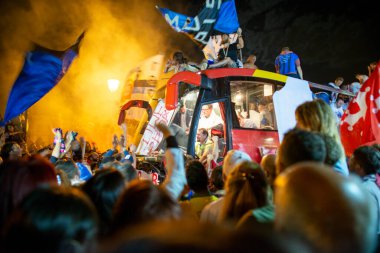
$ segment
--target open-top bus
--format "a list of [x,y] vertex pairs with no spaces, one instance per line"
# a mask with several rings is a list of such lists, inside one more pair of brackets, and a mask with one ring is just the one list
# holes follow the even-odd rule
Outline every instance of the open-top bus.
[[[223,68],[196,72],[180,72],[172,76],[167,82],[165,100],[165,112],[160,108],[161,113],[174,132],[181,147],[187,155],[195,157],[195,146],[197,133],[203,112],[202,108],[212,105],[214,114],[222,120],[222,124],[214,128],[219,136],[218,145],[220,151],[218,155],[219,160],[223,159],[227,151],[231,149],[236,149],[244,151],[250,155],[253,160],[259,162],[265,153],[275,153],[283,133],[285,130],[295,126],[295,120],[294,113],[296,106],[304,101],[313,99],[312,94],[327,95],[331,92],[335,92],[345,96],[352,97],[352,93],[342,90],[338,90],[330,87],[305,81],[266,71],[240,68]],[[158,166],[161,155],[150,152],[164,147],[158,143],[163,140],[157,130],[153,129],[155,123],[150,119],[149,125],[146,119],[141,134],[145,128],[144,136],[146,132],[155,132],[140,142],[140,148],[145,140],[145,146],[152,148],[149,152],[140,153],[140,161],[150,161]],[[172,121],[180,111],[179,103],[183,103],[192,116],[191,122],[188,128],[184,129]],[[119,123],[123,122],[123,110],[130,106],[144,107],[145,103],[139,101],[122,107]],[[146,105],[148,118],[152,115],[150,107]],[[155,145],[147,142],[154,141]],[[160,116],[155,118],[161,121]],[[285,93],[279,98],[281,92]],[[211,135],[215,131],[209,131]],[[264,123],[262,118],[266,119]]]
[[[219,141],[220,151],[220,157],[223,157],[228,150],[233,149],[243,150],[251,156],[253,160],[260,162],[262,156],[269,152],[274,152],[278,146],[280,138],[278,130],[284,131],[284,119],[275,113],[289,111],[294,123],[294,102],[300,104],[306,98],[299,98],[305,95],[305,89],[322,96],[330,92],[335,92],[350,97],[354,95],[347,91],[334,89],[328,86],[309,82],[266,71],[240,68],[225,68],[201,71],[197,73],[189,72],[179,72],[168,81],[166,88],[166,110],[177,110],[179,99],[186,104],[186,108],[191,111],[193,115],[191,125],[188,131],[186,147],[187,154],[194,156],[197,131],[204,106],[212,104],[215,112],[223,121],[223,135]],[[274,101],[274,93],[282,90],[285,85],[290,86],[297,84],[300,88],[292,89],[290,96]],[[266,123],[263,123],[263,117],[266,117]],[[312,99],[312,92],[308,100]]]

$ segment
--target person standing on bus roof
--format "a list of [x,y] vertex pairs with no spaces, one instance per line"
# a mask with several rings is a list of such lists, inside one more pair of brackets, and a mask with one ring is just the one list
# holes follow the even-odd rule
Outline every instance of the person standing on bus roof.
[[276,57],[275,64],[276,72],[285,75],[296,78],[303,79],[303,74],[300,62],[298,55],[291,51],[290,51],[289,47],[283,47],[281,53]]

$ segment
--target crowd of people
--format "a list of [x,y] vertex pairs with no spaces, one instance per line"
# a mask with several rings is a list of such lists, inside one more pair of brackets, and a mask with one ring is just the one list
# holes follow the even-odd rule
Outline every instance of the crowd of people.
[[[64,136],[61,129],[54,129],[52,137],[53,150],[28,154],[23,151],[16,142],[7,142],[1,147],[0,184],[0,252],[166,252],[170,251],[199,252],[244,252],[248,249],[261,252],[376,252],[380,226],[380,145],[358,147],[351,158],[346,157],[340,141],[333,112],[328,104],[318,99],[301,104],[296,111],[297,127],[286,133],[277,153],[264,156],[260,164],[253,161],[249,155],[240,150],[230,150],[211,172],[206,169],[201,157],[193,158],[185,155],[180,148],[171,128],[161,122],[156,126],[162,133],[166,143],[165,162],[166,177],[157,186],[150,177],[141,177],[134,147],[127,148],[125,135],[112,139],[112,148],[102,153],[84,152],[86,143],[76,140],[77,133],[69,130]],[[199,152],[207,150],[208,134],[207,128],[200,128]]]
[[[67,252],[71,253],[98,252],[245,252],[249,251],[291,253],[380,252],[378,244],[380,232],[380,145],[358,147],[351,157],[346,157],[336,125],[345,108],[346,98],[331,91],[326,101],[318,99],[301,104],[295,112],[297,127],[286,133],[276,154],[266,154],[258,164],[243,150],[231,150],[224,154],[217,139],[223,136],[223,121],[215,112],[212,104],[203,106],[199,122],[195,147],[195,157],[186,156],[180,147],[182,143],[167,125],[159,123],[155,126],[161,131],[166,144],[164,172],[143,170],[138,163],[134,146],[127,147],[126,126],[122,124],[123,136],[113,138],[111,148],[103,153],[82,138],[77,140],[78,132],[53,129],[52,144],[43,148],[26,149],[23,127],[10,123],[0,133],[0,252]],[[244,47],[241,28],[236,34],[215,36],[214,44],[204,49],[205,59],[201,64],[190,63],[182,52],[176,52],[166,65],[165,72],[194,71],[223,67],[256,69],[256,55],[252,54],[243,64],[240,50]],[[304,79],[299,56],[285,46],[275,61],[276,73]],[[237,118],[243,127],[273,129],[276,124],[270,104],[258,104],[257,112],[260,116],[258,122],[251,122],[242,116]],[[192,116],[183,103],[173,121],[188,134]],[[339,77],[330,86],[336,89],[346,89],[355,93],[368,76],[356,75],[360,84],[343,85],[343,78]],[[153,180],[152,173],[158,173],[159,180]],[[370,73],[377,63],[369,65]]]

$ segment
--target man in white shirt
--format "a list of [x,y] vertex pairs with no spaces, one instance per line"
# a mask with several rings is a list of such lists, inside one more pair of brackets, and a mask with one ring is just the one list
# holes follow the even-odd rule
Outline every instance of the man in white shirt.
[[211,104],[207,105],[204,105],[202,108],[201,117],[199,121],[198,128],[199,129],[203,128],[208,130],[208,131],[212,128],[220,124],[224,124],[224,123],[220,116],[216,115],[216,114],[213,109],[213,105]]
[[336,119],[337,125],[339,125],[342,117],[344,113],[343,107],[344,103],[343,99],[342,98],[338,98],[335,103],[332,103],[331,106],[333,112],[334,112]]

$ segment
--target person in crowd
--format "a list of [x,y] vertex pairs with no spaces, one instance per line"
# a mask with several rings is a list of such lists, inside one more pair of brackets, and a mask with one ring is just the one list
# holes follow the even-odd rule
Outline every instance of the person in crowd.
[[260,115],[260,128],[266,128],[273,129],[273,119],[271,114],[269,111],[266,103],[262,101],[262,102],[259,103],[258,107],[258,111]]
[[199,120],[198,129],[203,128],[204,128],[207,130],[209,130],[214,127],[221,124],[223,125],[224,123],[221,117],[216,114],[213,107],[213,104],[207,104],[209,105],[204,105],[202,108],[201,116]]
[[377,64],[376,60],[375,62],[371,62],[368,67],[368,75],[369,77],[376,68]]
[[6,227],[4,234],[4,252],[25,252],[56,253],[66,252],[77,253],[93,252],[96,248],[96,240],[98,221],[95,209],[89,199],[79,189],[71,188],[54,187],[50,188],[40,188],[33,191],[22,201],[20,205],[13,214]]
[[201,212],[206,205],[218,199],[209,192],[208,185],[208,177],[205,166],[198,160],[190,160],[186,165],[186,177],[188,185],[189,191],[187,195],[187,200],[181,202],[181,206],[184,212],[184,216],[187,216],[196,220],[200,219]]
[[1,148],[0,155],[4,161],[9,160],[17,160],[21,158],[22,156],[22,150],[20,146],[15,142],[6,142]]
[[367,82],[368,77],[367,75],[361,74],[356,74],[355,77],[358,81],[359,82],[355,82],[351,83],[350,88],[353,94],[354,92],[355,96],[359,91],[361,87],[365,82],[366,80]]
[[72,158],[79,170],[80,176],[80,180],[85,181],[89,180],[92,176],[91,168],[86,164],[84,162],[83,145],[82,148],[79,142],[74,140],[72,143],[72,149],[73,153]]
[[324,140],[326,152],[326,157],[324,161],[325,164],[332,167],[339,161],[342,156],[342,151],[339,145],[335,139],[331,136],[324,134],[319,134],[322,138]]
[[[5,142],[5,127],[1,126],[0,127],[0,149]],[[2,120],[1,115],[0,116],[0,120]]]
[[209,179],[209,191],[210,191],[212,195],[216,196],[217,198],[221,197],[225,194],[224,190],[224,186],[223,173],[222,166],[216,166],[212,171],[211,175]]
[[276,175],[276,165],[275,167],[276,159],[276,155],[274,154],[267,154],[262,157],[262,158],[260,165],[264,172],[266,176],[269,185],[273,190],[273,185]]
[[[224,159],[222,167],[223,169],[223,180],[226,181],[228,176],[236,166],[245,161],[251,161],[250,156],[246,153],[242,151],[238,150],[231,150],[227,152],[227,153]],[[221,218],[220,216],[224,202],[224,196],[215,201],[209,204],[202,210],[201,217],[200,221],[204,222],[219,223]]]
[[249,55],[246,61],[243,66],[245,67],[243,68],[257,69],[258,69],[258,68],[255,63],[256,63],[257,58],[255,54],[250,54],[252,55]]
[[372,147],[379,151],[380,151],[380,144],[378,144],[376,143],[372,145]]
[[156,221],[158,220],[167,221],[178,219],[181,217],[181,209],[178,201],[174,200],[163,187],[156,187],[151,181],[145,180],[135,180],[128,185],[128,186],[122,193],[115,206],[113,223],[111,233],[117,232],[119,230],[144,223]]
[[110,167],[113,168],[117,169],[123,175],[126,186],[128,183],[135,179],[137,179],[137,171],[130,162],[120,162],[116,161],[112,163]]
[[240,113],[237,113],[237,115],[239,122],[240,127],[247,128],[256,129],[258,128],[256,124],[256,120],[251,118],[247,118],[243,117],[242,113],[238,112]]
[[71,159],[60,159],[62,160],[58,160],[55,165],[55,169],[58,171],[63,171],[67,176],[72,186],[77,186],[81,185],[84,181],[80,179],[80,174],[79,169],[75,162]]
[[197,141],[195,144],[195,153],[201,163],[205,163],[207,160],[208,155],[212,155],[213,151],[213,143],[208,137],[208,132],[206,129],[202,128],[200,128],[197,133]]
[[102,157],[102,158],[99,164],[99,169],[110,168],[111,168],[112,164],[115,162],[117,162],[116,157],[113,155],[110,156],[106,154],[105,153]]
[[166,142],[166,146],[167,148],[165,152],[166,169],[167,173],[164,181],[162,185],[166,190],[169,194],[172,199],[177,200],[179,199],[186,185],[187,185],[186,174],[184,166],[184,158],[183,151],[180,149],[171,129],[165,124],[159,123],[155,126],[161,131]]
[[253,228],[249,230],[235,230],[228,227],[211,224],[196,223],[191,220],[182,220],[171,222],[153,222],[144,224],[131,230],[126,230],[106,239],[101,242],[98,253],[120,253],[133,252],[156,253],[176,252],[187,253],[212,253],[210,252],[227,253],[231,252],[240,253],[245,253],[249,249],[254,248],[254,252],[289,253],[312,253],[309,247],[295,238],[285,237],[271,231],[266,231]]
[[241,63],[239,61],[238,51],[244,47],[244,42],[241,33],[241,29],[239,28],[237,33],[229,35],[224,33],[221,37],[221,43],[222,44],[218,45],[219,51],[217,54],[217,59],[212,59],[212,62],[206,67],[210,69],[225,67],[234,68],[240,67]]
[[244,214],[253,209],[253,216],[261,222],[273,222],[274,218],[274,209],[268,196],[269,187],[264,173],[259,164],[249,161],[238,164],[227,177],[226,188],[226,192],[224,199],[223,207],[221,213],[221,219],[222,221],[236,225],[238,221],[242,218]]
[[17,160],[7,160],[1,165],[0,170],[0,227],[3,227],[9,215],[22,200],[24,197],[39,186],[44,185],[57,185],[57,176],[53,166],[48,160],[35,155],[31,157]]
[[200,70],[197,66],[196,64],[190,64],[187,59],[184,55],[183,52],[178,51],[174,53],[172,59],[169,59],[167,63],[165,68],[164,73],[167,73],[171,71],[175,71],[173,72],[176,73],[183,71],[186,71],[197,72]]
[[296,164],[290,167],[283,173],[278,176],[275,182],[275,229],[279,232],[285,234],[292,234],[309,243],[315,247],[315,252],[323,252],[327,253],[340,252],[356,252],[367,253],[374,252],[377,242],[377,238],[376,231],[377,227],[376,218],[376,210],[371,204],[369,200],[369,195],[362,187],[360,183],[348,177],[343,177],[334,172],[320,163],[306,162]]
[[191,112],[187,109],[185,104],[183,101],[180,105],[180,109],[179,110],[174,117],[172,123],[176,124],[181,127],[181,128],[187,132],[189,131],[190,124],[191,122],[192,116]]
[[300,59],[297,54],[291,51],[289,47],[283,47],[280,54],[276,57],[275,64],[276,72],[285,75],[296,78],[303,79],[303,72],[301,66]]
[[337,77],[334,82],[329,82],[328,85],[333,88],[337,89],[341,89],[340,88],[344,81],[344,78],[342,77]]
[[341,119],[344,113],[343,106],[345,104],[343,99],[342,98],[338,98],[335,103],[331,103],[331,108],[335,116],[337,128],[338,127],[340,126]]
[[125,181],[123,176],[118,170],[114,169],[104,169],[99,171],[92,177],[82,186],[82,190],[86,193],[96,208],[100,223],[99,230],[100,234],[103,235],[107,234],[112,219],[113,209],[118,198],[121,194],[125,187]]
[[290,166],[299,162],[307,161],[311,161],[323,163],[326,158],[326,149],[324,141],[322,137],[316,133],[295,128],[286,133],[283,138],[276,157],[276,172],[277,176],[286,170]]
[[335,116],[329,105],[322,100],[317,99],[315,100],[306,102],[297,107],[295,114],[297,125],[298,128],[303,129],[308,131],[312,131],[328,135],[334,138],[340,147],[342,156],[339,160],[333,167],[335,171],[343,175],[347,176],[349,173],[345,155],[344,149],[341,142],[340,137],[336,123]]
[[356,78],[359,82],[361,86],[368,80],[368,76],[363,74],[356,74],[355,76]]
[[363,181],[363,185],[369,193],[371,197],[370,198],[371,201],[376,208],[376,214],[377,234],[380,234],[380,174],[380,152],[374,148],[370,146],[361,146],[355,150],[349,161],[349,165],[350,171],[358,175]]
[[90,167],[91,168],[91,172],[94,173],[94,171],[98,169],[99,160],[100,158],[98,153],[94,151],[90,153],[89,154],[87,157],[87,163]]
[[[344,78],[342,77],[337,77],[334,82],[329,82],[328,85],[329,86],[335,89],[341,89],[341,87],[344,81]],[[331,92],[330,95],[330,103],[335,103],[337,100],[338,93],[334,92]]]
[[58,185],[62,186],[63,187],[72,187],[72,184],[66,173],[62,170],[57,170],[56,168],[57,179]]
[[15,124],[11,121],[12,122],[8,122],[5,126],[5,141],[8,142],[15,142],[19,144],[20,146],[24,146],[22,145],[25,144],[24,131],[23,133],[22,129],[18,129]]

